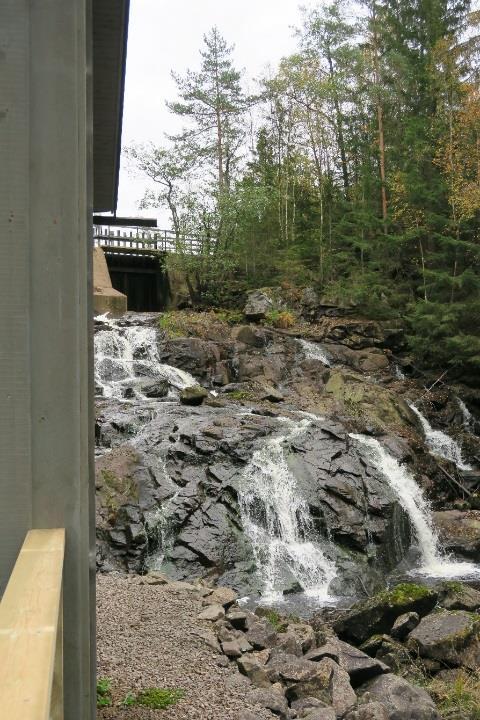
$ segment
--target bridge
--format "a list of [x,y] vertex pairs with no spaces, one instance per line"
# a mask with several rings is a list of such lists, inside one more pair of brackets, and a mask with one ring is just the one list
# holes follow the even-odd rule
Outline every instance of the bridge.
[[[95,248],[100,248],[105,256],[109,277],[114,290],[127,298],[128,309],[135,311],[159,311],[165,309],[170,303],[175,295],[175,278],[168,276],[165,267],[165,258],[168,253],[176,254],[199,255],[214,252],[215,240],[211,238],[187,236],[178,237],[174,231],[144,226],[93,224],[93,240]],[[108,290],[102,295],[102,305],[97,307],[97,311],[104,310],[104,296],[110,294]]]
[[136,254],[178,253],[179,252],[196,255],[205,252],[212,253],[215,246],[215,238],[184,236],[178,237],[174,231],[156,228],[151,228],[128,226],[93,225],[93,231],[94,247],[100,247],[106,252],[124,254],[130,251]]

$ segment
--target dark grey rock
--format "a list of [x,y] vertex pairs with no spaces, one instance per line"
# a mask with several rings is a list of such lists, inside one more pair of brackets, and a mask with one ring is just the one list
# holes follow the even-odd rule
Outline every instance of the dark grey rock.
[[390,591],[384,592],[355,605],[340,616],[333,624],[335,632],[343,639],[357,644],[363,642],[373,635],[389,632],[397,617],[407,612],[416,612],[421,616],[428,614],[435,606],[438,595],[434,590],[411,583],[407,583],[399,586]]
[[388,720],[441,720],[433,701],[426,691],[421,688],[412,685],[404,679],[392,674],[378,676],[361,687],[357,692],[367,702],[377,702],[383,705],[388,713]]
[[355,710],[349,713],[345,718],[345,720],[389,720],[390,715],[385,706],[378,702],[371,702],[361,705]]
[[282,720],[287,720],[288,716],[288,705],[285,697],[275,690],[267,689],[257,689],[250,692],[248,696],[249,703],[258,704],[258,705],[271,711],[273,714],[278,716]]
[[480,665],[480,617],[463,611],[448,611],[444,610],[432,613],[421,620],[419,624],[409,635],[407,645],[413,651],[417,652],[422,657],[440,661],[447,664],[459,666],[463,665],[473,670]]
[[326,704],[320,700],[314,697],[310,697],[306,696],[292,701],[291,708],[295,710],[299,718],[303,718],[305,717],[314,710],[319,709],[325,709],[329,707]]
[[412,611],[399,616],[395,621],[390,634],[395,638],[401,640],[407,636],[419,624],[420,620],[418,613]]
[[248,641],[255,649],[260,650],[267,648],[272,648],[275,646],[277,638],[277,634],[272,625],[267,621],[262,622],[257,622],[252,624],[246,634],[246,638]]
[[314,661],[319,661],[326,657],[330,658],[339,664],[349,675],[352,686],[356,687],[368,680],[384,672],[389,672],[390,668],[386,665],[378,660],[371,657],[357,648],[335,638],[331,638],[322,646],[307,653],[305,657]]
[[148,398],[161,398],[166,397],[169,391],[169,383],[165,380],[157,380],[146,383],[142,383],[140,387],[140,391]]
[[247,320],[257,321],[265,318],[265,317],[274,307],[273,300],[260,290],[256,290],[249,293],[247,298],[247,302],[244,309],[244,313]]

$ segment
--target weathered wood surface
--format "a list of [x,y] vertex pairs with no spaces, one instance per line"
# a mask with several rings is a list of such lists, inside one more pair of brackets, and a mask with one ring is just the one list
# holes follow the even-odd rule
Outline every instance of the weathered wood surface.
[[63,716],[62,647],[62,582],[65,536],[64,529],[32,530],[28,532],[0,604],[0,665],[1,717],[11,720],[61,720]]

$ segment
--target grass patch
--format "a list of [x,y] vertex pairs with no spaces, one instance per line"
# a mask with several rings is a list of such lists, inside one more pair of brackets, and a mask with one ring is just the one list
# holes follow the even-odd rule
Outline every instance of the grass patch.
[[215,315],[216,319],[229,325],[230,326],[241,324],[245,322],[245,318],[243,312],[235,310],[214,310]]
[[111,688],[112,682],[110,678],[106,677],[101,677],[97,679],[96,689],[97,699],[97,708],[108,707],[112,706]]
[[426,687],[437,704],[441,717],[445,720],[480,720],[480,678],[478,673],[469,673],[462,669],[452,681],[434,678]]
[[281,633],[286,631],[288,625],[288,621],[283,617],[274,609],[269,609],[264,616],[270,623],[274,627],[276,631]]
[[154,709],[165,709],[175,704],[185,696],[185,691],[181,689],[161,688],[148,688],[135,694],[130,691],[121,704],[127,707],[132,706],[142,706]]
[[247,391],[243,390],[234,390],[234,391],[227,393],[228,398],[231,399],[240,401],[245,400],[251,400],[253,397],[251,393]]
[[188,333],[185,326],[185,321],[182,322],[182,317],[179,313],[173,312],[166,312],[161,315],[158,320],[158,327],[162,330],[170,337],[174,338],[185,337]]

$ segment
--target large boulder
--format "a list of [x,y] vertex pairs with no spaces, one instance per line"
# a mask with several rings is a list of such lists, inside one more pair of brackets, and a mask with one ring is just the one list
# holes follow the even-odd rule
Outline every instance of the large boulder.
[[348,673],[330,658],[326,657],[317,663],[310,663],[314,667],[306,669],[303,675],[297,680],[287,681],[287,698],[292,701],[305,697],[314,697],[331,706],[335,709],[337,717],[341,717],[356,705],[356,695],[351,685]]
[[274,302],[266,293],[260,290],[256,290],[248,293],[247,301],[244,310],[244,314],[247,320],[256,321],[264,319],[269,312],[274,308]]
[[448,610],[456,610],[477,611],[480,607],[480,591],[461,582],[455,581],[448,581],[443,584],[439,590],[439,605]]
[[378,676],[361,687],[357,692],[368,703],[373,702],[382,704],[387,712],[388,720],[441,720],[433,701],[426,691],[412,685],[404,679],[392,674]]
[[408,647],[422,657],[440,661],[449,665],[466,667],[473,670],[477,669],[480,664],[480,616],[463,611],[451,611],[443,610],[429,614],[421,620],[419,624],[408,636]]
[[480,555],[480,511],[472,511],[448,510],[436,512],[432,515],[439,532],[440,539],[445,549],[476,561]]
[[385,672],[389,672],[389,667],[376,659],[371,657],[357,648],[342,641],[335,638],[329,638],[325,644],[318,648],[310,650],[305,656],[305,658],[313,661],[320,661],[325,657],[329,657],[338,663],[340,667],[348,673],[352,686],[356,687],[376,676]]
[[403,583],[391,590],[386,591],[355,605],[340,616],[333,624],[334,629],[341,638],[355,644],[359,644],[376,634],[388,633],[399,616],[412,611],[421,616],[428,614],[435,606],[438,595],[434,590],[414,583]]

